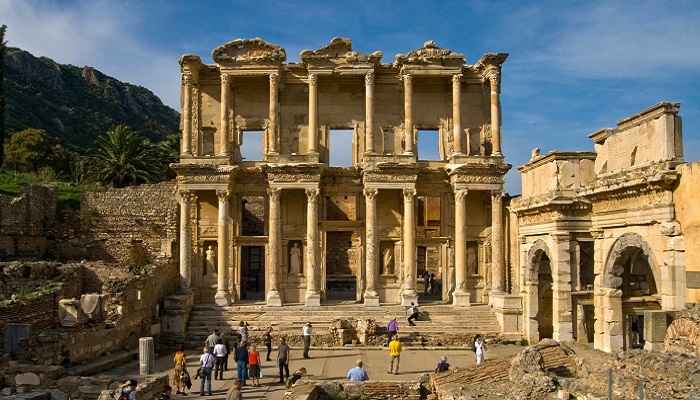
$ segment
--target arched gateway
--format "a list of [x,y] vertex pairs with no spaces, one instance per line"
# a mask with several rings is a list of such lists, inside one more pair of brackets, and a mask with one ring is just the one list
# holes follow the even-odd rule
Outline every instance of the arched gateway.
[[526,309],[528,320],[526,324],[527,335],[529,342],[536,342],[544,338],[553,338],[554,330],[554,324],[553,305],[554,301],[553,278],[551,264],[551,257],[549,249],[545,242],[541,239],[536,241],[528,253],[527,260],[527,270],[525,286],[526,296]]

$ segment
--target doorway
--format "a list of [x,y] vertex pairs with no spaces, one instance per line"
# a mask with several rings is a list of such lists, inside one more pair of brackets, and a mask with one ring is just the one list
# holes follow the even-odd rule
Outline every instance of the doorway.
[[538,266],[538,311],[536,317],[538,323],[539,335],[540,339],[549,338],[553,338],[553,280],[551,270],[551,263],[549,257],[542,251],[540,252]]
[[243,246],[241,249],[241,300],[265,300],[265,246]]
[[354,262],[357,258],[356,250],[353,246],[352,237],[354,232],[346,231],[329,231],[326,235],[326,295],[327,299],[338,300],[356,300],[357,288],[357,280],[354,269]]

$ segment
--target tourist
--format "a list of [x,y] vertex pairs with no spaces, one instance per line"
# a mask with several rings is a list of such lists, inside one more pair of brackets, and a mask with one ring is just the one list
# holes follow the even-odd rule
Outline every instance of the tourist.
[[236,351],[237,373],[238,379],[243,387],[246,383],[247,373],[247,368],[248,360],[249,356],[247,346],[248,346],[244,340],[239,346]]
[[356,366],[348,370],[347,375],[347,380],[354,382],[360,382],[368,380],[368,375],[366,371],[363,367],[363,363],[361,359],[356,361]]
[[423,278],[424,286],[424,295],[428,295],[429,293],[429,284],[430,274],[426,269],[421,275],[422,280]]
[[474,342],[474,346],[476,357],[476,365],[479,366],[484,362],[485,358],[486,344],[485,346],[484,340],[481,335],[477,335]]
[[279,370],[279,383],[285,383],[285,378],[288,379],[290,375],[289,372],[289,367],[290,349],[286,342],[285,337],[281,337],[281,342],[278,348],[278,352],[277,359]]
[[428,275],[428,293],[426,294],[433,295],[435,291],[435,274],[431,272],[429,272]]
[[449,369],[449,364],[447,361],[447,356],[442,356],[439,360],[437,364],[437,366],[435,370],[436,373],[448,371]]
[[168,385],[165,385],[163,390],[160,394],[158,398],[158,400],[171,400],[171,397],[172,387]]
[[[245,321],[240,321],[239,326],[239,333],[241,337],[241,343],[245,342],[246,343],[250,342],[249,341],[249,336],[248,338],[249,333],[248,329],[248,325]],[[245,385],[244,381],[242,384]]]
[[271,356],[272,348],[272,327],[268,327],[268,328],[264,336],[264,343],[266,347],[267,351],[266,357],[266,361],[271,361],[270,354]]
[[260,355],[257,349],[256,345],[253,344],[250,351],[248,355],[248,363],[249,377],[253,382],[253,386],[259,386],[259,381],[261,369],[260,368]]
[[[174,367],[173,370],[172,381],[176,388],[176,394],[185,394],[185,389],[188,389],[186,380],[189,380],[189,376],[187,372],[186,363],[186,356],[182,345],[178,345],[177,349],[173,358]],[[191,386],[191,379],[189,383]]]
[[226,400],[242,400],[243,398],[241,392],[241,383],[238,379],[234,379],[232,387],[228,390],[226,397]]
[[208,347],[203,348],[203,353],[200,359],[200,374],[201,380],[200,391],[200,395],[204,397],[205,385],[209,396],[213,395],[212,394],[212,371],[214,367],[216,359],[214,355],[210,352]]
[[225,335],[223,330],[221,336],[223,340],[223,343],[225,347],[226,353],[227,354],[224,360],[223,370],[228,372],[228,361],[230,353],[231,345],[231,340],[230,336]]
[[293,373],[291,377],[287,379],[287,383],[286,385],[288,388],[291,387],[305,375],[307,374],[307,370],[303,367],[301,367]]
[[310,358],[309,353],[312,337],[312,326],[310,322],[307,322],[303,327],[303,345],[304,343],[303,357],[304,359],[308,359]]
[[398,334],[399,327],[398,324],[396,317],[394,317],[388,322],[387,327],[388,336],[387,341],[387,345],[391,342],[392,338]]
[[225,365],[225,361],[228,356],[227,350],[225,345],[223,344],[223,340],[220,338],[214,348],[213,354],[216,358],[214,376],[214,380],[223,380],[224,369]]
[[119,389],[119,395],[118,400],[136,400],[136,395],[137,381],[133,379],[129,379],[127,382],[122,385]]
[[214,330],[205,340],[205,344],[209,350],[209,353],[213,353],[213,350],[215,346],[220,338],[218,329],[214,329]]
[[417,306],[416,306],[414,302],[411,302],[411,306],[408,309],[408,316],[407,320],[410,326],[416,326],[416,325],[413,321],[418,319],[419,314],[419,310]]
[[[398,335],[396,335],[390,343],[389,346],[389,352],[391,360],[390,363],[390,367],[389,374],[398,374],[399,372],[400,355],[402,350],[402,347]],[[396,363],[396,366],[394,370],[394,363]]]

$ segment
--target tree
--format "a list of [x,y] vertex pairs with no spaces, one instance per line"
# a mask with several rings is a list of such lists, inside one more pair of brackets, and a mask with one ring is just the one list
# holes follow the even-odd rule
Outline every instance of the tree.
[[5,165],[15,170],[30,172],[36,172],[40,167],[49,166],[53,158],[52,153],[54,149],[54,144],[45,131],[38,129],[30,128],[14,133],[4,147],[5,155]]
[[6,25],[2,25],[0,28],[0,166],[2,166],[4,161],[4,152],[5,130],[5,107],[4,76],[4,62],[6,50],[6,43],[4,39],[6,31]]
[[96,140],[96,158],[98,162],[97,170],[98,178],[105,183],[118,187],[154,181],[160,177],[162,162],[159,156],[159,152],[151,142],[135,133],[128,127],[124,125],[118,125]]

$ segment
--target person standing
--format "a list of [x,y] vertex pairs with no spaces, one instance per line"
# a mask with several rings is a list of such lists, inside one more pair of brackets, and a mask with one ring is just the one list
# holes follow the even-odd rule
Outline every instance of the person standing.
[[435,371],[436,373],[448,371],[449,369],[449,363],[447,362],[447,358],[446,356],[442,356],[438,362]]
[[413,321],[418,319],[419,314],[419,310],[417,306],[416,306],[414,302],[411,302],[411,305],[408,310],[408,316],[407,320],[410,326],[416,326],[416,325]]
[[263,338],[267,351],[266,357],[266,361],[271,361],[270,357],[272,350],[272,327],[268,327],[268,328]]
[[215,356],[210,353],[208,347],[203,348],[203,353],[200,359],[201,376],[200,389],[200,395],[204,396],[205,387],[210,397],[212,394],[212,371],[214,367],[215,361]]
[[244,343],[249,343],[249,339],[248,334],[249,336],[248,326],[246,322],[242,321],[240,321],[239,326],[239,334],[241,337],[241,343],[246,342]]
[[474,346],[476,357],[476,365],[479,366],[485,361],[485,355],[486,347],[483,339],[481,335],[477,335],[476,340],[475,338]]
[[399,327],[398,324],[396,317],[394,317],[389,321],[387,325],[387,329],[388,335],[387,344],[391,342],[392,338],[398,334]]
[[260,355],[257,350],[256,345],[253,344],[249,352],[248,357],[248,363],[249,377],[252,381],[254,386],[259,386],[260,370]]
[[303,341],[304,345],[303,356],[304,359],[308,359],[310,358],[309,353],[312,337],[312,326],[310,322],[308,322],[304,325],[303,330]]
[[[402,348],[399,338],[397,334],[389,344],[389,354],[391,359],[390,363],[390,367],[389,374],[398,374],[399,372],[400,356]],[[394,370],[394,362],[396,366]]]
[[249,356],[247,346],[248,346],[246,341],[240,343],[240,344],[236,351],[237,373],[238,379],[243,387],[246,383],[247,373],[247,368],[248,360]]
[[423,278],[424,290],[424,295],[428,295],[429,291],[429,279],[430,273],[426,270],[425,269],[421,275],[422,280]]
[[285,338],[282,336],[278,351],[277,359],[279,370],[279,383],[285,383],[285,379],[289,379],[289,367],[290,349],[286,342]]
[[354,382],[360,382],[370,380],[366,371],[363,367],[363,363],[361,359],[356,361],[356,366],[352,368],[348,371],[346,376],[349,381]]
[[186,361],[186,356],[182,345],[178,345],[177,349],[173,358],[173,362],[174,364],[172,380],[176,388],[176,394],[185,394],[185,391],[187,388],[185,380],[189,377],[187,374]]
[[223,344],[223,340],[219,339],[217,344],[215,345],[213,353],[216,359],[215,363],[214,380],[223,380],[223,377],[225,365],[225,361],[228,356],[227,350],[225,345]]
[[133,379],[129,379],[127,382],[120,386],[119,391],[119,399],[136,400],[137,381]]
[[205,340],[205,346],[209,349],[209,353],[213,353],[213,350],[215,346],[220,338],[218,329],[214,329],[214,330]]

